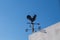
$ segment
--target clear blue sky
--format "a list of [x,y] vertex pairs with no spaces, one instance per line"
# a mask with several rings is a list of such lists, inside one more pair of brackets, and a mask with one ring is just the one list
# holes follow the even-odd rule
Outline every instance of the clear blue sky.
[[40,23],[42,28],[44,28],[48,26],[56,23],[60,21],[60,1],[58,0],[0,0],[0,40],[28,40],[28,37],[31,32],[26,33],[25,31],[25,27],[26,29],[29,25],[25,23],[29,22],[26,18],[26,17],[28,14],[32,15],[37,14],[37,20],[34,22],[39,22]]

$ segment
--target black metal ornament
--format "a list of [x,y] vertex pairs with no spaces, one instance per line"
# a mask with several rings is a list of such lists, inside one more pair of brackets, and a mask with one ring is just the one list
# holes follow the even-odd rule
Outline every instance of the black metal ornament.
[[[33,16],[27,15],[27,19],[31,22],[26,24],[30,24],[29,28],[30,28],[32,29],[27,29],[24,31],[28,32],[28,30],[32,30],[32,34],[33,33],[38,31],[35,29],[37,29],[41,32],[43,33],[47,33],[46,30],[42,30],[40,24],[40,23],[34,23],[34,22],[36,19],[37,15],[36,14]],[[38,28],[34,28],[36,27],[33,26],[37,24],[38,26]]]
[[36,16],[35,14],[32,18],[30,15],[27,15],[27,19],[31,21],[32,22],[34,22],[36,19],[37,14]]

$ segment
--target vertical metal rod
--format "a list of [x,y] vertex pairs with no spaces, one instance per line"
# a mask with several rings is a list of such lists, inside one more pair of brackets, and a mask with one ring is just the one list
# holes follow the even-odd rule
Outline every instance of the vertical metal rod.
[[34,23],[32,23],[32,33],[34,33]]

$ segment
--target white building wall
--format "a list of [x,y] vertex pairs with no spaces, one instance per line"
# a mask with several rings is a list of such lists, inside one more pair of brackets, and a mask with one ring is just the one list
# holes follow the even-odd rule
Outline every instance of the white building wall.
[[60,40],[60,22],[57,23],[48,27],[42,30],[46,30],[47,33],[42,32],[42,31],[34,33],[30,35],[29,36],[29,40]]

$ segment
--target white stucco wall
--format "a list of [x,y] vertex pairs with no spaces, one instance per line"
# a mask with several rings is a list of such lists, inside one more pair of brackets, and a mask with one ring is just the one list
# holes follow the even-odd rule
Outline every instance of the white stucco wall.
[[41,32],[41,31],[34,33],[30,35],[29,36],[29,40],[60,40],[60,22],[57,23],[52,25],[42,30],[46,30],[47,33]]

